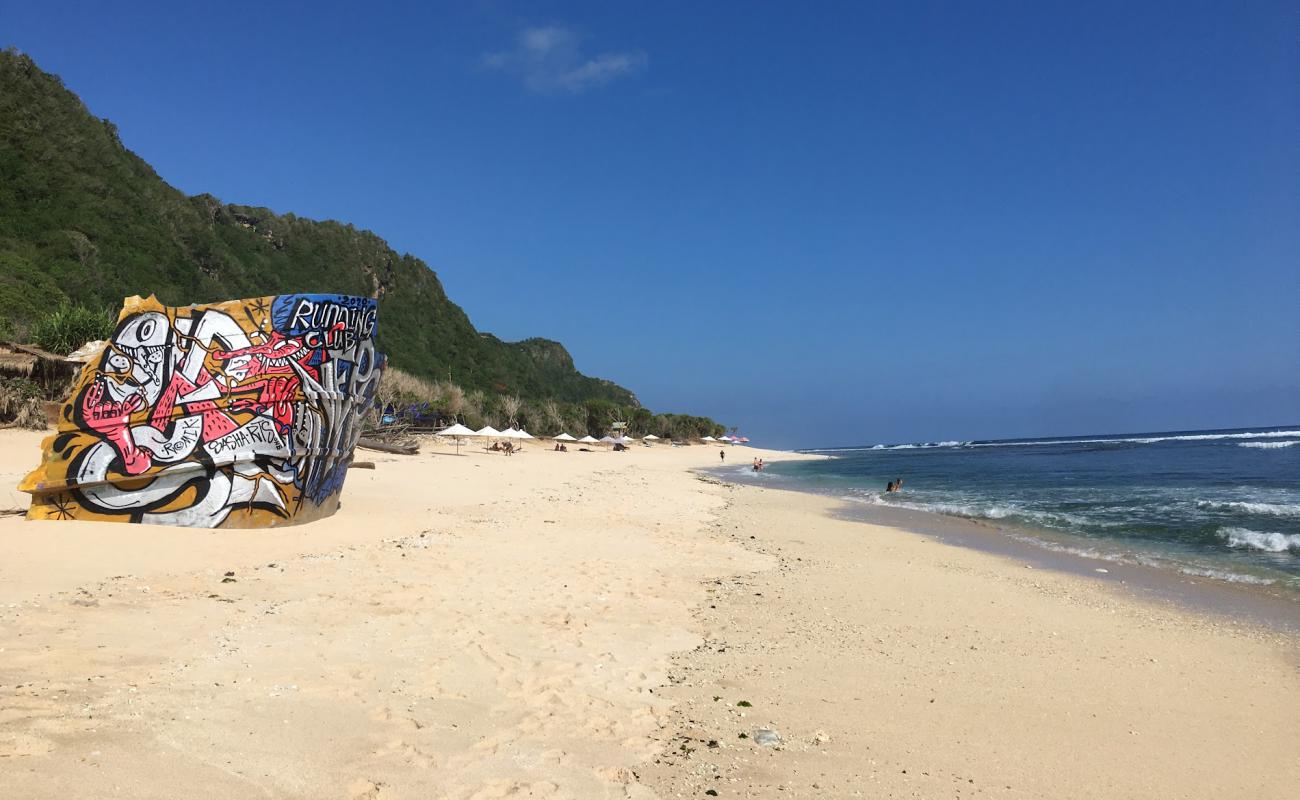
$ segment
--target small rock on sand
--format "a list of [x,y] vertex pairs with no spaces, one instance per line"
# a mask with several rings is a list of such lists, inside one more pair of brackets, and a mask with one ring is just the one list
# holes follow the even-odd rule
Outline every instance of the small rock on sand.
[[781,743],[781,738],[778,732],[772,729],[757,729],[753,736],[753,741],[761,746],[775,746]]

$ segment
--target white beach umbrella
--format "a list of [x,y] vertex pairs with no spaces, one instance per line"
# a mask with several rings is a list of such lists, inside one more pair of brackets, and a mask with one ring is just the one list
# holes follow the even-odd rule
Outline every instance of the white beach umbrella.
[[458,454],[462,436],[463,437],[476,435],[473,430],[459,423],[455,424],[437,432],[437,436],[449,436],[453,438],[457,454]]
[[702,441],[716,441],[715,437],[710,436],[706,436],[702,438]]
[[534,439],[535,437],[526,431],[527,430],[520,429],[521,438],[526,439]]
[[473,433],[476,436],[493,437],[500,437],[502,433],[489,425]]
[[607,435],[601,438],[597,441],[600,443],[613,444],[616,440],[614,437]]
[[598,440],[593,437],[589,435],[586,435],[576,441],[583,443],[598,443]]
[[644,435],[643,439],[648,441],[652,441],[657,440],[660,438],[653,434],[649,434],[645,436]]
[[522,432],[512,426],[500,432],[500,437],[515,439],[523,438]]
[[559,441],[579,441],[573,437],[565,432],[559,435],[554,437],[554,440]]

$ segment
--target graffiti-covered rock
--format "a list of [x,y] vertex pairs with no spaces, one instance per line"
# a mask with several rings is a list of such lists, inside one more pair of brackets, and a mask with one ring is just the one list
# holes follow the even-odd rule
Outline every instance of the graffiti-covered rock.
[[374,299],[324,294],[290,294],[179,308],[163,307],[154,297],[127,299],[114,334],[99,355],[88,361],[60,417],[57,432],[45,440],[43,462],[19,487],[33,496],[28,518],[100,520],[202,527],[261,527],[306,522],[334,513],[360,431],[361,417],[371,406],[385,360],[375,349],[377,306]]

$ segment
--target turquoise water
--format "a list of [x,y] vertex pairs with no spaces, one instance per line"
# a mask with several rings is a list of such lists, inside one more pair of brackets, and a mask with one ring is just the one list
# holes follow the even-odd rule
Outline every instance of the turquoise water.
[[[1096,558],[1165,567],[1220,580],[1300,589],[1300,425],[1263,428],[988,441],[886,444],[808,451],[830,455],[831,459],[773,464],[758,478],[866,504],[894,506],[995,522],[1005,535]],[[887,481],[903,478],[903,492],[885,494]]]

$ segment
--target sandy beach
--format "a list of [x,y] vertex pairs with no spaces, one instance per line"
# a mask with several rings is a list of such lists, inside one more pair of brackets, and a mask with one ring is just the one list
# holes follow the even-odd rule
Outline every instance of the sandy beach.
[[[427,442],[418,457],[363,453],[377,468],[351,471],[337,515],[308,525],[270,530],[206,530],[0,518],[0,798],[283,798],[1063,797],[1280,798],[1296,794],[1300,648],[1292,635],[1209,617],[1127,594],[1122,587],[941,543],[922,535],[835,517],[833,502],[816,496],[724,484],[692,471],[717,465],[716,447],[635,447],[631,452],[555,453],[540,445],[512,457]],[[39,434],[0,430],[0,473],[12,508],[26,507],[14,485],[39,459]],[[732,447],[731,462],[790,455]]]

